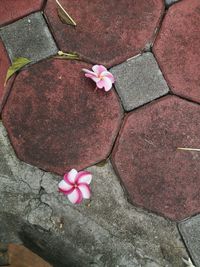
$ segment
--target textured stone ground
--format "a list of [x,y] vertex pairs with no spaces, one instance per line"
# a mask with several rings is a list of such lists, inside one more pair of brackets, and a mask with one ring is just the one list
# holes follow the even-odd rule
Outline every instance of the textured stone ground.
[[[178,147],[200,148],[200,82],[200,51],[199,47],[200,0],[168,0],[112,1],[61,0],[62,5],[77,23],[76,27],[63,24],[58,17],[55,0],[33,1],[27,5],[27,1],[1,1],[0,11],[0,201],[0,243],[15,243],[24,245],[56,267],[95,267],[185,267],[182,258],[193,260],[195,267],[200,267],[199,241],[200,187],[200,153],[196,151],[180,151]],[[93,174],[92,189],[92,199],[77,205],[70,204],[66,197],[58,192],[58,182],[62,179],[62,175],[71,168],[90,170]],[[111,91],[107,93],[99,90],[95,91],[95,84],[90,80],[85,78],[81,68],[91,68],[93,63],[105,64],[115,76],[116,81]],[[27,57],[33,62],[19,72],[4,86],[5,75],[9,65],[17,57]],[[53,59],[59,50],[79,53],[81,61]]]

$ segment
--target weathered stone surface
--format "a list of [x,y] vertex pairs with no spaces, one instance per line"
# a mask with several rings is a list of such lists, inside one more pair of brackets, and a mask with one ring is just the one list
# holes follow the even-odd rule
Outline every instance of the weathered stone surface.
[[109,154],[121,123],[122,111],[118,97],[114,90],[107,93],[103,91],[94,91],[95,87],[95,83],[85,77],[82,68],[90,68],[91,66],[82,62],[51,59],[31,66],[26,70],[22,71],[16,78],[12,91],[2,115],[3,121],[9,133],[10,138],[17,154],[20,159],[43,169],[61,174],[72,168],[82,169],[105,159]]
[[200,124],[199,120],[200,114],[200,106],[181,99],[174,96],[167,96],[128,114],[123,125],[112,155],[112,159],[114,166],[122,180],[132,202],[147,209],[163,215],[175,220],[179,220],[200,212],[200,197],[199,193],[200,185],[199,177],[200,173],[200,167],[199,163],[200,157],[200,153],[196,152],[177,150],[177,147],[200,147],[199,133],[200,131]]
[[200,266],[200,249],[199,251],[200,243],[200,215],[198,215],[196,216],[181,222],[180,224],[179,222],[179,228],[185,243],[194,262],[196,267]]
[[165,3],[167,7],[173,4],[178,2],[180,0],[165,0]]
[[8,253],[8,248],[7,244],[1,243],[0,241],[0,266],[5,266],[9,265],[9,259],[8,255],[7,251]]
[[5,45],[9,55],[10,59],[13,61],[14,58],[25,57],[35,62],[53,55],[57,53],[58,50],[52,36],[44,19],[42,14],[39,12],[30,15],[26,17],[0,29],[0,35]]
[[[36,172],[37,169],[17,160],[9,144],[4,128],[0,125],[0,150],[5,155],[7,162],[13,174],[12,176],[5,176],[3,181],[0,168],[0,190],[1,202],[6,204],[0,206],[0,219],[2,219],[2,215],[7,213],[22,219],[20,222],[14,224],[15,226],[15,235],[19,238],[29,247],[42,256],[46,258],[56,267],[85,266],[83,267],[96,266],[100,267],[106,266],[113,267],[120,266],[148,267],[152,266],[175,267],[182,267],[182,257],[188,257],[186,253],[175,224],[155,215],[143,211],[135,208],[126,201],[123,191],[109,161],[104,167],[92,167],[88,169],[93,173],[92,190],[92,200],[77,206],[70,204],[66,198],[57,192],[58,177],[49,173],[40,171]],[[5,240],[6,232],[14,220],[8,219],[4,232],[0,231],[0,239],[3,234]],[[27,182],[29,194],[20,187],[22,180]],[[41,222],[41,214],[44,206],[52,210],[51,214],[45,211]],[[41,181],[33,187],[36,176]],[[22,205],[22,199],[27,198],[27,203]],[[7,238],[11,238],[8,232]],[[13,182],[14,177],[18,178]],[[46,225],[43,223],[46,219]]]
[[174,93],[200,103],[200,87],[199,83],[200,75],[200,45],[199,47],[200,39],[199,29],[200,19],[200,0],[183,0],[172,6],[167,13],[162,24],[162,26],[155,43],[153,47],[153,51],[166,80],[169,86]]
[[1,0],[0,17],[0,26],[13,22],[13,21],[21,18],[33,12],[39,11],[41,8],[42,10],[43,0],[30,0],[32,1],[22,0],[18,1],[14,0]]
[[116,79],[115,87],[122,101],[125,110],[129,111],[133,109],[149,102],[155,99],[168,93],[169,89],[158,66],[152,53],[145,53],[138,56],[111,69],[111,71]]
[[137,54],[153,41],[156,29],[158,27],[160,19],[164,10],[164,4],[162,0],[142,0],[138,1],[126,0],[123,1],[113,0],[106,1],[102,0],[84,0],[80,1],[62,0],[62,5],[78,24],[75,28],[71,26],[62,23],[57,15],[56,2],[53,0],[49,0],[46,6],[45,13],[52,29],[59,46],[62,50],[69,51],[75,51],[86,59],[94,63],[100,63],[109,67],[116,65]]

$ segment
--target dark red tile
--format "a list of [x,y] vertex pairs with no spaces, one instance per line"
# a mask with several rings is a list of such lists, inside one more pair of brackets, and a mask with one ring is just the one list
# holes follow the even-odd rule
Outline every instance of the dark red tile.
[[167,13],[163,22],[162,27],[153,48],[153,51],[167,81],[173,92],[179,95],[198,102],[200,103],[200,46],[200,35],[199,31],[200,19],[200,0],[183,0],[172,6]]
[[164,4],[162,0],[139,0],[141,1],[125,0],[121,1],[117,0],[111,0],[107,1],[101,0],[73,0],[62,0],[60,1],[65,9],[73,18],[77,24],[76,28],[62,23],[58,17],[55,0],[49,0],[47,4],[45,12],[58,44],[61,50],[68,51],[75,51],[91,62],[100,63],[109,67],[118,64],[135,55],[144,49],[145,45],[151,42],[158,24],[164,8]]
[[0,42],[0,112],[1,114],[2,103],[6,93],[8,90],[10,85],[10,81],[8,82],[6,88],[4,85],[7,71],[10,65],[10,61],[8,57],[7,53],[1,41]]
[[133,204],[140,206],[175,220],[181,220],[200,211],[200,163],[200,152],[194,152],[177,150],[177,147],[187,147],[200,148],[200,106],[174,96],[168,96],[143,107],[129,114],[126,118],[112,155],[112,160],[115,168],[121,178]]
[[10,23],[23,17],[29,14],[40,10],[42,7],[44,1],[42,0],[33,0],[29,1],[25,0],[1,0],[0,5],[0,26]]
[[79,170],[96,163],[106,158],[110,152],[121,122],[122,112],[118,98],[114,90],[107,93],[100,91],[94,91],[95,83],[85,77],[82,68],[90,68],[91,66],[85,63],[81,62],[51,59],[31,66],[26,70],[22,71],[16,78],[12,90],[2,114],[3,122],[7,130],[14,148],[19,158],[24,161],[45,170],[61,174],[70,169],[75,168]]

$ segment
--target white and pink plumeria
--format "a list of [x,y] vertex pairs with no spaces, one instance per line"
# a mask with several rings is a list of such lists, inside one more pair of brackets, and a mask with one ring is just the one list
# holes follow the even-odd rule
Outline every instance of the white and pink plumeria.
[[85,72],[85,76],[92,79],[96,84],[96,87],[100,89],[102,89],[104,88],[106,92],[112,89],[112,85],[115,81],[114,76],[102,65],[94,65],[92,68],[93,71],[91,71],[87,69],[81,69]]
[[65,174],[62,181],[58,184],[59,191],[66,195],[71,203],[76,204],[77,204],[81,203],[83,199],[89,199],[91,196],[91,190],[89,184],[90,184],[92,179],[92,175],[91,173],[87,171],[83,171],[77,172],[77,170],[73,169],[71,171]]

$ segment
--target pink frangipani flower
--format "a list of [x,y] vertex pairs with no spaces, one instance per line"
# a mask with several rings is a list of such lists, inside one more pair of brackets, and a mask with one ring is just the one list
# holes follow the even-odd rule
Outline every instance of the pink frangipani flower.
[[84,199],[89,199],[91,195],[91,192],[89,184],[90,184],[92,179],[92,175],[91,173],[87,171],[83,171],[77,172],[77,170],[73,169],[71,171],[65,174],[62,181],[58,184],[59,191],[66,195],[71,203],[75,204],[79,204]]
[[112,84],[116,81],[115,80],[112,74],[102,65],[94,65],[92,68],[93,71],[91,71],[87,69],[81,69],[85,72],[85,76],[92,79],[96,84],[97,88],[101,89],[104,88],[106,92],[110,90],[112,88]]

